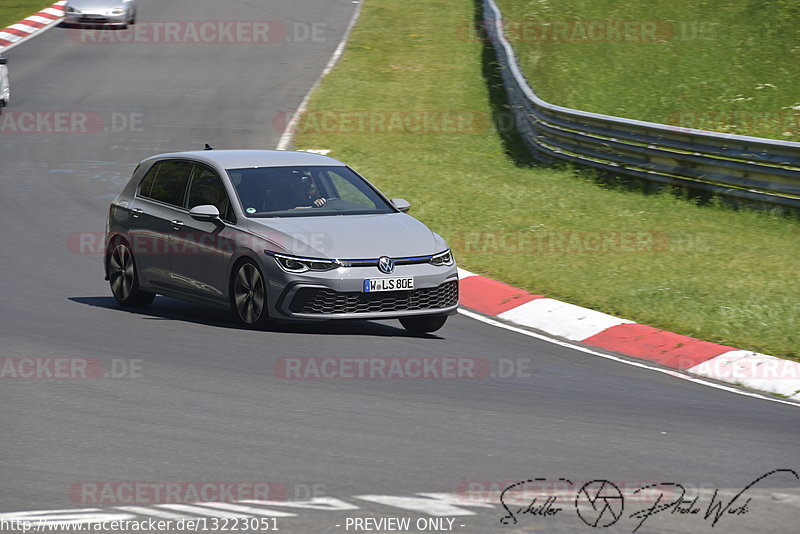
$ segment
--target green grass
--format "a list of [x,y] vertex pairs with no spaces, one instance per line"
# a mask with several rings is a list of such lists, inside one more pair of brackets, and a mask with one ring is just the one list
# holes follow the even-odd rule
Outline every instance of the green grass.
[[56,0],[48,2],[40,0],[36,1],[12,0],[0,0],[0,29],[4,28],[40,11],[45,8],[53,4]]
[[[651,2],[628,0],[497,0],[509,29],[507,33],[535,92],[549,102],[583,110],[662,123],[800,142],[800,12],[800,3],[795,0],[682,0]],[[628,21],[631,31],[615,33],[611,21]]]
[[[492,57],[482,43],[464,38],[461,29],[473,21],[475,6],[472,2],[431,2],[427,0],[368,0],[340,63],[314,93],[294,144],[297,148],[332,149],[331,155],[348,163],[392,197],[404,197],[412,203],[412,213],[449,240],[462,267],[541,294],[691,336],[800,360],[800,222],[762,212],[729,210],[712,205],[700,207],[669,194],[646,195],[621,188],[599,186],[595,180],[575,170],[529,167],[515,137],[496,130],[492,115],[502,117],[502,92],[490,64]],[[398,121],[405,110],[448,111],[470,123],[462,129],[454,122],[436,131],[431,122],[426,133],[412,122],[404,129]]]

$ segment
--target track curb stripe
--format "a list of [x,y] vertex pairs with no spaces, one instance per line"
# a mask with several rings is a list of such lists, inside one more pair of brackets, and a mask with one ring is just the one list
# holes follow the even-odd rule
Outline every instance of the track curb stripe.
[[497,315],[520,306],[534,299],[541,299],[542,297],[484,277],[472,276],[460,280],[461,299],[462,304],[468,308],[479,310],[490,315]]
[[686,370],[722,354],[734,350],[735,348],[704,341],[667,331],[661,330],[645,325],[633,323],[613,327],[581,341],[587,345],[653,361],[669,367],[681,370]]
[[0,30],[0,52],[1,52],[59,23],[64,16],[66,0],[61,0],[25,19]]
[[521,326],[535,329],[553,337],[569,340],[588,347],[597,348],[656,363],[666,367],[711,379],[744,386],[800,400],[800,363],[710,342],[663,330],[535,294],[459,268],[460,286],[460,305],[470,310]]

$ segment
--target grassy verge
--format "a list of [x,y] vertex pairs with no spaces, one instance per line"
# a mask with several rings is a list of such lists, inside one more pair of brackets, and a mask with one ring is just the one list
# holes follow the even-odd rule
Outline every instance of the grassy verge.
[[40,0],[36,1],[14,0],[4,0],[0,9],[0,29],[4,28],[21,20],[51,5],[55,0],[48,2]]
[[800,141],[800,30],[800,2],[793,0],[752,0],[738,1],[678,0],[667,2],[641,2],[630,0],[496,0],[507,23],[507,33],[521,61],[522,68],[541,97],[553,103],[584,110],[675,125],[795,141]]
[[426,0],[367,1],[341,62],[315,92],[294,143],[299,148],[332,149],[331,155],[352,165],[390,196],[411,200],[413,214],[449,240],[462,267],[549,296],[699,338],[800,360],[800,222],[757,212],[736,212],[712,206],[699,207],[668,194],[646,195],[623,189],[599,187],[594,180],[575,171],[527,166],[517,140],[503,122],[503,94],[493,68],[491,52],[480,42],[464,38],[463,29],[474,23],[475,5],[467,2],[430,2]]

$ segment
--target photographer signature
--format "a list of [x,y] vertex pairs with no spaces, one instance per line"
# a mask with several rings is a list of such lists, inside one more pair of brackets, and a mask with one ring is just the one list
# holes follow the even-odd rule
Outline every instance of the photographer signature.
[[[748,484],[731,498],[726,500],[719,496],[719,489],[715,489],[708,502],[701,502],[700,495],[688,499],[686,489],[682,484],[671,482],[661,482],[640,486],[632,492],[638,501],[649,501],[643,506],[630,513],[627,517],[638,521],[632,533],[636,533],[649,518],[665,512],[683,515],[695,515],[715,526],[724,518],[742,516],[749,512],[752,499],[746,495],[749,490],[767,478],[780,474],[789,474],[800,480],[798,472],[792,469],[775,469],[760,476]],[[574,507],[579,518],[588,526],[594,528],[608,527],[616,523],[623,517],[625,508],[625,497],[617,485],[607,480],[592,480],[576,491],[574,499]],[[500,494],[500,503],[507,513],[499,520],[503,525],[517,524],[521,516],[552,517],[564,511],[564,507],[558,506],[557,496],[550,496],[542,501],[539,494],[521,507],[508,503],[512,496],[519,494],[528,484],[555,483],[544,478],[538,478],[516,482],[506,487]],[[575,484],[568,479],[560,478],[555,482],[573,489]]]

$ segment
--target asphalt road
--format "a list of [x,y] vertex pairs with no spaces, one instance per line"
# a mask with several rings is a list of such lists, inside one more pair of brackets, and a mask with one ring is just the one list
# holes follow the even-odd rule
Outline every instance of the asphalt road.
[[[0,267],[0,358],[86,358],[122,376],[92,379],[0,379],[0,512],[85,508],[94,505],[75,494],[87,484],[219,482],[271,484],[291,500],[325,495],[359,507],[358,511],[295,510],[297,517],[281,519],[283,532],[346,532],[346,517],[431,516],[367,495],[411,497],[418,493],[463,494],[464,488],[502,489],[510,481],[563,477],[573,481],[674,482],[707,495],[716,487],[736,492],[763,474],[781,468],[800,471],[800,409],[714,389],[664,374],[616,363],[456,315],[435,336],[411,337],[394,321],[295,327],[263,332],[243,330],[227,315],[161,297],[142,313],[117,308],[104,279],[98,246],[108,204],[123,186],[138,161],[156,153],[202,147],[205,142],[221,148],[274,148],[282,129],[282,113],[295,109],[330,57],[356,6],[349,0],[298,0],[277,2],[140,0],[140,26],[168,21],[270,21],[272,34],[290,37],[280,42],[167,43],[151,37],[138,42],[89,42],[75,30],[56,28],[9,51],[13,104],[0,119]],[[280,377],[280,359],[312,356],[450,358],[490,365],[493,374],[466,379],[361,379],[299,380]],[[727,518],[727,531],[795,532],[800,514],[800,481],[785,471],[764,479],[747,513]],[[467,495],[459,504],[477,515],[459,516],[453,529],[468,532],[582,532],[588,527],[566,511],[555,517],[524,515],[516,525],[503,525],[497,499],[480,508]],[[639,532],[712,532],[710,521],[681,513],[652,518]],[[46,112],[66,113],[74,127],[55,134],[55,116]],[[38,112],[39,124],[27,133],[19,122],[24,112]],[[631,532],[636,524],[629,518],[604,531]],[[102,511],[124,503],[102,502]]]

